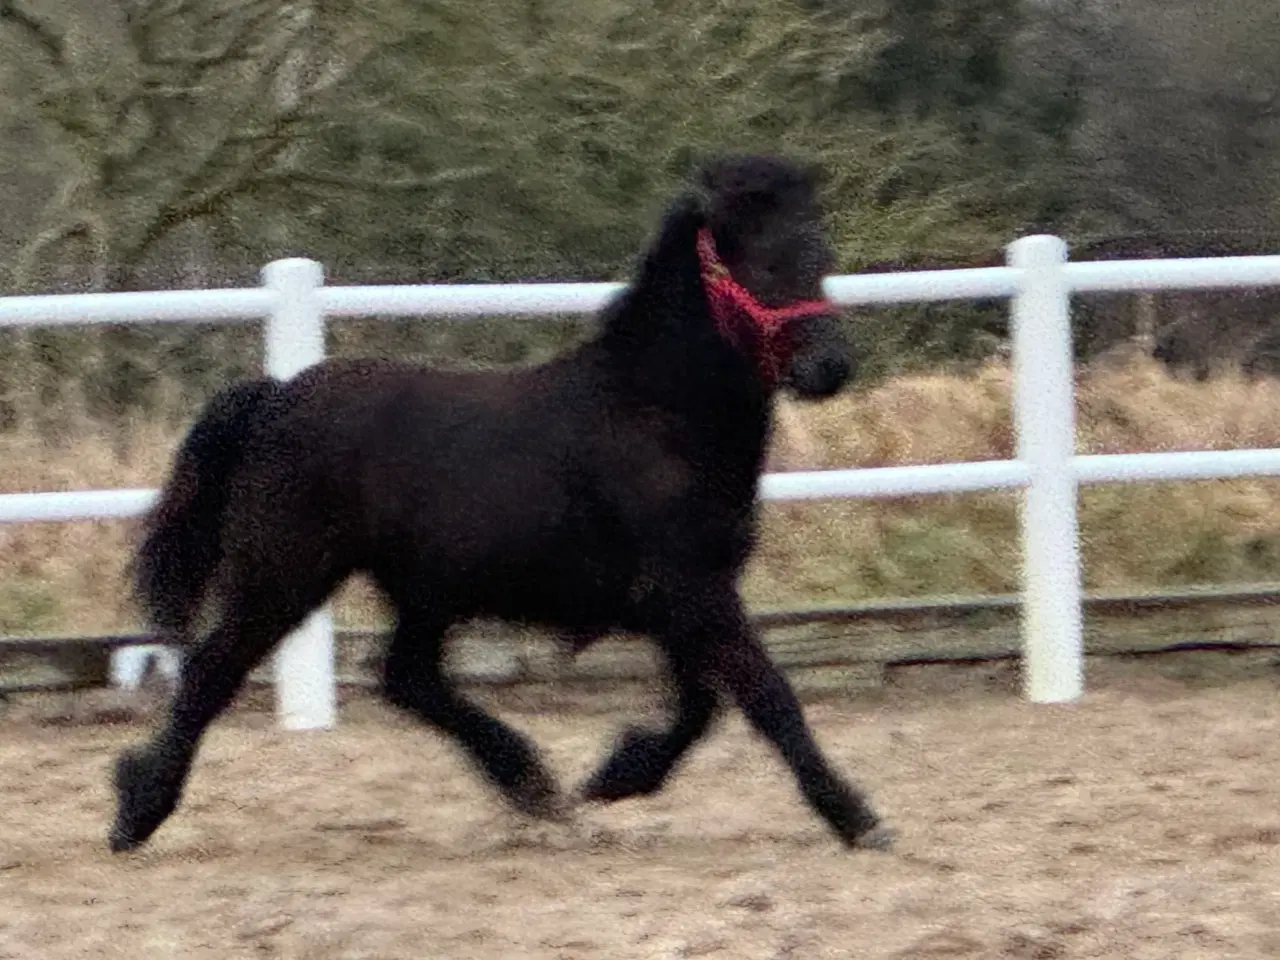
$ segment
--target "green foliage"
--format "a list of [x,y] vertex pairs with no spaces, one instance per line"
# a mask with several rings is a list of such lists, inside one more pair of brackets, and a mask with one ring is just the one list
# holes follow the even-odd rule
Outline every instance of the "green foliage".
[[[580,3],[540,4],[540,31],[507,6],[473,8],[487,28],[466,60],[423,61],[411,37],[359,79],[384,98],[388,118],[332,128],[323,163],[358,164],[390,180],[411,175],[415,152],[449,168],[488,166],[484,174],[430,194],[414,194],[415,217],[387,219],[385,196],[325,207],[325,230],[334,243],[368,235],[384,276],[452,279],[624,277],[661,205],[700,158],[720,149],[781,149],[822,162],[830,177],[828,196],[842,269],[855,270],[867,262],[922,254],[955,259],[987,252],[1030,225],[1057,225],[1071,214],[1069,155],[1062,142],[1077,117],[1060,107],[1069,100],[1069,75],[1027,77],[1011,59],[1018,22],[1009,3],[969,0],[923,5],[914,20],[895,8],[868,3],[850,12],[813,11],[794,3],[707,0],[667,5],[621,0],[596,6],[586,21]],[[889,367],[988,351],[1004,323],[1000,310],[965,307],[903,309],[857,324],[875,365]],[[931,75],[914,74],[892,98],[893,64],[933,36],[948,52]],[[309,250],[324,248],[326,239],[300,223]]]
[[[113,284],[129,287],[173,226],[195,221],[207,231],[220,257],[255,266],[277,256],[306,254],[324,261],[332,282],[624,278],[664,202],[700,158],[722,150],[782,150],[820,162],[829,173],[828,200],[842,271],[908,255],[960,258],[990,251],[1031,225],[1057,227],[1073,214],[1070,133],[1078,122],[1069,66],[1029,72],[1017,53],[1026,20],[1019,0],[847,0],[822,4],[797,0],[524,0],[383,0],[363,6],[317,4],[305,42],[277,7],[250,0],[200,0],[174,9],[240,11],[223,31],[251,16],[262,16],[264,40],[246,46],[234,66],[184,67],[176,77],[163,64],[196,60],[203,45],[231,41],[201,34],[199,15],[165,19],[162,4],[150,4],[148,47],[126,31],[98,72],[35,64],[47,77],[41,109],[93,171],[48,235],[69,240],[68,223],[91,222]],[[54,386],[82,378],[91,415],[110,418],[159,403],[162,378],[177,374],[187,392],[200,396],[247,363],[245,339],[221,334],[208,349],[189,332],[148,329],[30,345],[22,363],[47,366]],[[855,318],[861,344],[879,370],[987,351],[1000,330],[995,312],[967,307],[903,308]],[[352,325],[334,336],[341,350],[410,352],[482,362],[525,362],[580,334],[580,324],[470,324],[468,332],[446,337],[431,325]],[[168,96],[164,111],[130,110],[132,93],[178,81],[182,96]],[[283,77],[305,92],[304,109],[274,99]],[[343,64],[336,81],[322,82],[328,60]],[[297,72],[279,73],[293,55]]]

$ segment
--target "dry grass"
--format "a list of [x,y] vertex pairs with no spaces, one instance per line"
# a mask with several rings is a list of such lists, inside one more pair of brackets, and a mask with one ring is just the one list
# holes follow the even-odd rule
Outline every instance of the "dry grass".
[[[763,605],[941,593],[1016,591],[1019,557],[1014,494],[995,494],[777,505],[767,509],[764,541],[746,583],[752,600]],[[1093,589],[1268,580],[1280,575],[1280,481],[1261,479],[1248,481],[1145,484],[1085,488],[1080,499],[1086,584]],[[1004,364],[990,364],[968,376],[938,374],[903,377],[828,405],[798,410],[821,454],[814,467],[880,466],[968,461],[1012,456],[1011,372]],[[1155,362],[1137,359],[1120,368],[1081,370],[1077,378],[1077,448],[1084,454],[1280,446],[1280,382],[1226,373],[1204,384],[1174,378]]]
[[[1019,558],[1013,495],[992,494],[874,501],[767,505],[763,542],[744,585],[751,603],[765,606],[942,593],[1015,591]],[[1091,588],[1280,580],[1280,480],[1247,481],[1110,486],[1085,489],[1081,502],[1086,581]],[[774,456],[774,469],[935,463],[1006,457],[1013,451],[1009,370],[995,363],[972,374],[906,376],[820,406],[788,405]],[[1078,435],[1081,452],[1127,452],[1280,446],[1280,381],[1253,382],[1228,374],[1203,384],[1176,380],[1152,363],[1135,362],[1118,369],[1081,371],[1078,386]],[[12,525],[0,529],[0,633],[98,631],[130,627],[137,621],[120,579],[133,524],[122,522]],[[180,434],[152,424],[137,424],[113,440],[89,436],[52,447],[26,436],[0,437],[0,488],[7,492],[158,485]],[[339,597],[339,620],[366,623],[382,618],[374,599],[362,584],[352,584]]]

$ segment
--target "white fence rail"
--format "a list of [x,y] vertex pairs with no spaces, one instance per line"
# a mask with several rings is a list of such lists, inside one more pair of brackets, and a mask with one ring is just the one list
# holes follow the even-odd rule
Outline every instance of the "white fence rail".
[[[1074,405],[1069,312],[1072,293],[1216,289],[1280,284],[1280,256],[1068,263],[1066,243],[1053,236],[1030,236],[1010,244],[1007,267],[831,277],[824,282],[829,296],[843,306],[1000,297],[1011,298],[1017,455],[1014,460],[765,475],[760,496],[771,500],[922,495],[1016,488],[1022,489],[1024,683],[1027,697],[1036,703],[1077,700],[1083,690],[1083,638],[1076,488],[1082,483],[1194,480],[1280,474],[1280,449],[1077,456],[1074,451]],[[623,288],[620,284],[419,285],[352,287],[324,287],[321,264],[304,258],[269,263],[260,289],[42,296],[0,298],[0,326],[141,322],[265,320],[266,372],[285,379],[323,358],[325,317],[542,314],[596,311]],[[286,729],[330,727],[336,720],[332,623],[328,609],[315,613],[278,651],[275,662],[278,713]],[[146,511],[156,492],[151,490],[112,490],[0,495],[0,523],[131,517]]]

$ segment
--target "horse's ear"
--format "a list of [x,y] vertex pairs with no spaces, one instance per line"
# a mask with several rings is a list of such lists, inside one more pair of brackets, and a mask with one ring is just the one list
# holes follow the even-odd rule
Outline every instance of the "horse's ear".
[[726,158],[720,157],[705,158],[698,167],[693,178],[693,182],[696,188],[709,194],[713,194],[723,189],[727,164]]
[[770,185],[753,175],[749,159],[736,155],[721,155],[708,160],[700,167],[695,181],[697,194],[701,197],[701,210],[710,221],[741,220],[773,200]]
[[721,204],[755,206],[772,204],[783,194],[796,188],[817,192],[826,180],[823,168],[817,162],[799,163],[778,157],[735,154],[712,157],[700,166],[696,179],[697,184],[717,206]]
[[644,259],[644,263],[651,266],[650,261],[655,257],[660,259],[674,250],[682,250],[691,243],[693,235],[711,219],[711,199],[698,189],[686,189],[673,200],[662,216],[654,244]]
[[801,166],[802,173],[808,186],[816,192],[826,187],[830,180],[826,169],[819,161],[810,161]]
[[665,218],[668,222],[695,223],[700,227],[710,217],[712,206],[712,195],[700,186],[694,186],[680,193],[669,207]]
[[712,196],[753,197],[772,192],[775,188],[766,164],[759,158],[743,154],[723,154],[706,159],[699,169],[696,181],[699,187]]

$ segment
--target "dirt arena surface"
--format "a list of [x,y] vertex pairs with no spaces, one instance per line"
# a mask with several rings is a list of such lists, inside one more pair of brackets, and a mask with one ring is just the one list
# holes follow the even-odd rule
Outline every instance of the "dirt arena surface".
[[[700,747],[662,796],[582,813],[576,828],[526,827],[504,812],[445,744],[363,697],[345,705],[339,729],[314,735],[278,732],[269,714],[240,709],[216,725],[197,764],[185,804],[141,853],[112,857],[104,844],[112,807],[106,780],[115,751],[144,735],[141,726],[51,725],[15,705],[0,721],[0,958],[289,958],[293,960],[391,960],[395,958],[820,958],[1275,958],[1280,952],[1280,690],[1274,677],[1221,686],[1197,686],[1145,675],[1091,681],[1085,701],[1069,707],[1030,706],[1002,681],[985,688],[896,691],[806,708],[820,739],[842,769],[855,775],[902,834],[893,853],[845,852],[802,805],[779,761],[731,714]],[[598,760],[625,714],[501,711],[539,740],[556,770],[573,782]]]

